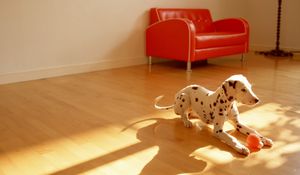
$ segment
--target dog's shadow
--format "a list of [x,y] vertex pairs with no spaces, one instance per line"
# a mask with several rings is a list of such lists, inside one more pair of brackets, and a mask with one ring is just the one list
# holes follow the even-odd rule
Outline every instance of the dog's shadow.
[[172,119],[153,119],[157,122],[142,128],[138,129],[137,136],[138,139],[145,144],[153,145],[154,146],[158,146],[159,149],[157,153],[153,158],[142,170],[140,174],[144,175],[151,174],[169,174],[192,173],[198,173],[204,171],[207,165],[207,162],[201,159],[201,150],[197,151],[197,155],[196,156],[192,154],[197,150],[204,147],[210,147],[214,148],[231,153],[233,157],[238,157],[242,158],[243,156],[237,153],[231,148],[214,137],[212,136],[212,132],[210,128],[204,125],[200,127],[195,125],[200,122],[194,121],[194,125],[192,128],[185,128],[180,118],[176,118]]

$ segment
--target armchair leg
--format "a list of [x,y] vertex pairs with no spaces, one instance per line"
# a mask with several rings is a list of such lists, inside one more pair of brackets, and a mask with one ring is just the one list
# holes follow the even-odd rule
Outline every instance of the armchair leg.
[[152,56],[149,56],[148,59],[148,64],[151,65],[152,65]]
[[192,71],[191,68],[191,61],[188,61],[187,64],[187,72],[191,72]]
[[243,63],[244,59],[244,54],[242,54],[241,56],[241,60]]

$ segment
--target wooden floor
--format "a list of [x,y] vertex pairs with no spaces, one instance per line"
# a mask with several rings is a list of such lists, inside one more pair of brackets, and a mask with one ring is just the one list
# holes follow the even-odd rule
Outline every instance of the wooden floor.
[[[40,174],[63,175],[71,174],[124,175],[141,174],[160,175],[187,174],[224,175],[235,175],[266,174],[279,175],[286,174],[293,175],[300,174],[300,61],[299,56],[292,58],[273,59],[248,53],[245,61],[241,63],[238,56],[221,59],[210,60],[208,65],[195,65],[191,74],[186,74],[185,65],[171,62],[154,64],[151,69],[146,65],[54,78],[0,86],[0,175],[31,175]],[[247,158],[238,154],[229,147],[212,137],[211,128],[206,126],[197,120],[193,120],[194,127],[190,129],[184,127],[180,120],[172,111],[158,111],[153,108],[153,98],[164,93],[165,97],[161,104],[171,104],[175,92],[188,84],[200,84],[214,91],[229,75],[242,73],[254,84],[253,89],[261,100],[260,104],[254,107],[240,106],[242,121],[274,140],[274,147],[252,152]],[[226,130],[238,138],[241,142],[245,144],[245,137],[233,131],[231,125],[226,125]]]

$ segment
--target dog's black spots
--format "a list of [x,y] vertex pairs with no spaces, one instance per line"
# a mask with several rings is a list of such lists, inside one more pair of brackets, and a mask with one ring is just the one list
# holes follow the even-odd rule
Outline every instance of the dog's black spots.
[[247,131],[247,135],[250,135],[249,131],[248,133]]
[[242,128],[242,126],[238,124],[237,125],[238,128]]
[[220,94],[218,94],[217,99],[221,98],[220,97]]
[[222,100],[221,98],[220,103],[223,104],[224,102],[223,98]]
[[183,106],[184,105],[180,105],[181,109]]
[[225,86],[226,85],[222,85],[223,90],[226,96],[227,96],[227,90]]
[[182,102],[185,102],[185,99],[183,97]]
[[222,112],[224,110],[220,108],[219,111]]
[[188,117],[192,116],[191,115],[191,113],[188,113]]
[[203,105],[203,101],[201,101],[201,105]]
[[236,128],[237,131],[240,131],[239,128]]
[[233,87],[235,90],[237,82],[237,81],[234,81]]
[[209,124],[209,120],[207,120],[206,123]]
[[207,93],[206,96],[209,96],[209,93]]
[[246,89],[244,88],[241,89],[242,92],[246,92]]
[[212,121],[215,117],[213,116],[211,116]]
[[227,98],[229,99],[227,100],[232,101],[233,100],[233,96],[231,96]]
[[195,98],[195,101],[198,102],[198,98]]
[[213,106],[216,106],[216,102],[215,103],[214,101]]
[[194,87],[196,86],[192,87],[193,90],[198,90],[198,87]]
[[203,110],[203,113],[205,113],[205,110]]
[[215,132],[217,133],[222,133],[224,131],[221,129],[217,131]]
[[222,116],[223,116],[223,113],[220,112],[219,115]]
[[229,81],[229,87],[231,87],[232,86],[235,90],[236,86],[237,81],[231,82],[233,81]]
[[210,108],[212,108],[211,104],[210,103]]
[[216,125],[219,125],[217,122]]

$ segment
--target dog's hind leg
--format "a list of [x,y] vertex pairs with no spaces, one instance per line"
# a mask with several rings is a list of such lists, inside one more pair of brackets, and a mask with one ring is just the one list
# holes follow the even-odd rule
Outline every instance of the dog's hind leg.
[[177,115],[181,115],[181,118],[183,122],[185,127],[189,127],[188,128],[192,126],[192,122],[189,119],[189,114],[190,104],[190,100],[189,96],[185,93],[181,93],[176,96],[174,107],[174,110]]
[[188,115],[189,112],[187,111],[185,112],[183,112],[185,113],[181,115],[181,118],[183,122],[185,127],[189,128],[192,127],[192,122],[189,120]]

